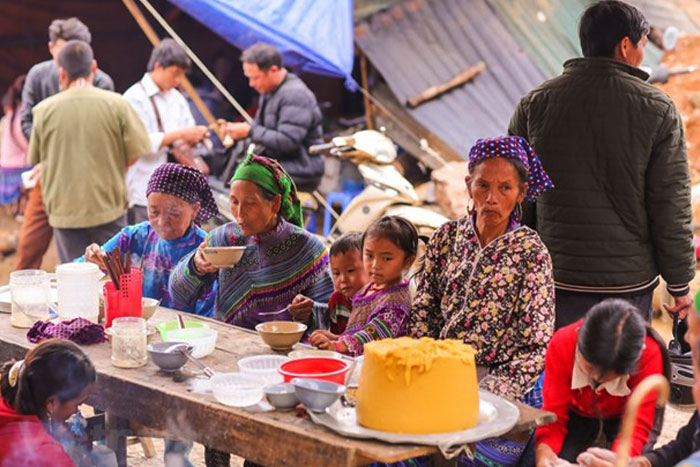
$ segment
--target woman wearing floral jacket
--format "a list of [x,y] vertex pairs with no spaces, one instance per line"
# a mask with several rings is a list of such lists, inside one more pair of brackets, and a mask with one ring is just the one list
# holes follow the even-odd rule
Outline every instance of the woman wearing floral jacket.
[[[521,136],[478,140],[469,155],[469,175],[466,180],[473,206],[467,216],[446,224],[435,233],[428,245],[409,324],[409,332],[412,336],[462,340],[476,348],[480,387],[495,394],[536,406],[541,406],[541,384],[539,380],[544,368],[546,348],[553,332],[554,318],[554,287],[550,254],[536,232],[520,224],[521,204],[524,200],[533,201],[543,191],[553,186],[529,144]],[[479,444],[475,457],[485,456],[490,465],[509,465],[518,461],[526,446],[495,439]]]

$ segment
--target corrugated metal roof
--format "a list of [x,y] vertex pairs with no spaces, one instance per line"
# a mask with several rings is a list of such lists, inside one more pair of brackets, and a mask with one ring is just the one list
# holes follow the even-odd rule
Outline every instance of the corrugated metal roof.
[[[491,7],[523,45],[539,66],[550,76],[555,76],[561,73],[563,64],[567,59],[581,55],[578,36],[578,21],[584,10],[593,0],[487,0]],[[698,27],[686,14],[677,0],[625,0],[638,8],[652,25],[663,28],[673,25],[685,32],[698,33]],[[656,65],[662,60],[663,52],[651,44],[646,47],[645,65]]]
[[486,63],[486,70],[472,81],[414,109],[406,109],[412,117],[462,155],[477,138],[502,134],[506,131],[509,118],[520,97],[545,79],[545,75],[524,52],[518,43],[484,0],[407,0],[383,13],[378,13],[357,26],[355,37],[358,45],[385,79],[399,102],[405,103],[408,97],[419,94],[429,87],[446,82],[462,71],[481,61]]

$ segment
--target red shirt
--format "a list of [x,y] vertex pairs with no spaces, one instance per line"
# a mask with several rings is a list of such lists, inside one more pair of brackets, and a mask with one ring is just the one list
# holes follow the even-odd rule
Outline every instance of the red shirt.
[[7,405],[4,400],[0,397],[0,466],[17,466],[40,467],[46,466],[57,467],[74,467],[74,463],[59,443],[47,432],[39,418],[33,415],[21,415]]
[[[543,410],[554,412],[558,418],[554,424],[536,428],[535,440],[536,444],[545,443],[556,453],[560,452],[567,433],[567,425],[570,410],[585,417],[597,418],[592,401],[595,395],[598,409],[603,418],[617,418],[622,416],[628,397],[611,396],[604,388],[596,394],[590,386],[572,391],[571,387],[578,333],[583,321],[578,321],[557,331],[552,338],[546,353],[545,374],[543,392],[544,399]],[[632,390],[646,377],[653,374],[663,374],[663,358],[658,343],[647,335],[641,358],[635,370],[627,382],[627,386]],[[654,421],[656,393],[652,391],[640,406],[633,434],[630,456],[640,455],[643,447],[647,442]],[[613,444],[614,451],[619,438]]]
[[348,299],[339,291],[334,291],[329,299],[328,308],[330,319],[330,331],[337,335],[341,335],[345,331],[352,309],[352,301]]

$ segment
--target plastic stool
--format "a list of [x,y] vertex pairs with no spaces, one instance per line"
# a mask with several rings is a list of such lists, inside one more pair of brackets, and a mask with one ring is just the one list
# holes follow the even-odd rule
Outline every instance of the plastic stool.
[[[327,204],[333,207],[334,203],[338,203],[341,205],[341,209],[344,210],[348,205],[351,201],[353,197],[347,193],[341,192],[331,192],[327,195],[326,200]],[[326,209],[324,213],[324,219],[323,234],[326,238],[331,230],[334,219],[330,211]]]

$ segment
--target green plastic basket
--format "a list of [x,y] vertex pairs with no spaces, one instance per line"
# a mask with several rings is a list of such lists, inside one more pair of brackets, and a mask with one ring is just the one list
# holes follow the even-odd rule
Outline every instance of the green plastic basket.
[[209,328],[208,324],[194,321],[189,321],[185,322],[185,329],[180,329],[177,321],[173,320],[174,321],[169,321],[158,324],[156,327],[160,334],[162,341],[166,342],[177,341],[183,339],[196,339],[203,336],[202,335],[201,329]]

